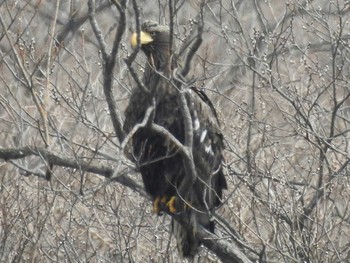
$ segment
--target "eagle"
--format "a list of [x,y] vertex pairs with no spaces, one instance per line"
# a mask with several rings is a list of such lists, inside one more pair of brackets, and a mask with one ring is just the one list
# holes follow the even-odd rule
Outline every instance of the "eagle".
[[[187,217],[191,223],[191,231],[172,218],[172,230],[177,241],[178,250],[183,257],[192,258],[198,251],[200,243],[196,235],[196,230],[200,225],[213,233],[214,225],[212,214],[213,210],[221,205],[223,190],[228,187],[223,170],[223,153],[224,147],[223,138],[215,109],[209,99],[203,91],[174,78],[178,65],[171,51],[169,27],[161,25],[152,21],[146,21],[141,26],[140,32],[134,32],[131,37],[131,44],[134,49],[139,44],[147,59],[145,66],[142,84],[134,88],[125,111],[124,131],[131,136],[131,152],[135,162],[141,174],[146,192],[153,198],[153,211],[161,215],[165,210],[169,213],[178,213]],[[185,98],[191,121],[192,140],[191,159],[194,165],[196,176],[186,196],[180,196],[178,189],[182,183],[192,175],[186,165],[186,161],[178,146],[169,138],[152,127],[152,123],[164,128],[181,144],[185,144],[186,128],[183,110],[179,98],[181,91]]]

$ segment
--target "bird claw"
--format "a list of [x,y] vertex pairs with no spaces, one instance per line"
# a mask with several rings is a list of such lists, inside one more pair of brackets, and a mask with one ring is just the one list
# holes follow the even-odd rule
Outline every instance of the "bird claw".
[[159,196],[154,199],[153,204],[152,212],[156,214],[161,215],[162,213],[162,211],[167,211],[173,214],[174,214],[178,213],[178,209],[176,207],[176,196],[172,196],[170,199],[165,196],[159,197],[161,196]]
[[169,211],[170,212],[174,214],[177,213],[176,204],[176,197],[174,196],[172,196],[166,204],[167,207]]
[[161,203],[161,199],[160,197],[156,197],[154,201],[153,200],[153,205],[152,212],[159,215],[163,214],[161,212],[161,206],[160,208]]

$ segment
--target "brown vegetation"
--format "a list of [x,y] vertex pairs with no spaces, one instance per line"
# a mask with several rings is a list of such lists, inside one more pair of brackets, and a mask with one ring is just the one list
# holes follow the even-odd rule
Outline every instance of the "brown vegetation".
[[[131,90],[142,77],[144,57],[141,53],[136,54],[129,46],[129,35],[141,20],[152,19],[172,26],[175,52],[185,61],[191,49],[195,51],[188,76],[199,87],[204,89],[217,108],[226,142],[227,179],[230,183],[222,206],[217,212],[217,234],[201,233],[205,247],[195,260],[201,262],[350,262],[349,128],[350,124],[350,33],[349,2],[321,0],[309,1],[243,1],[239,0],[213,1],[62,1],[10,0],[0,2],[0,165],[0,262],[180,262],[170,230],[169,215],[158,217],[151,213],[151,203],[144,191],[134,164],[128,159],[122,130],[123,112]],[[193,45],[199,34],[204,41],[197,51]],[[203,32],[198,31],[198,19],[202,13],[204,20]]]

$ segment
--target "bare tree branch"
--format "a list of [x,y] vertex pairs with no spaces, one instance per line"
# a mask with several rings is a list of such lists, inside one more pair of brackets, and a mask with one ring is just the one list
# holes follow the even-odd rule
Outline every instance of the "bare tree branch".
[[126,12],[127,0],[123,0],[120,4],[115,3],[115,5],[118,9],[120,15],[119,22],[114,41],[111,54],[108,56],[106,43],[104,41],[101,30],[100,30],[95,17],[95,5],[93,0],[89,0],[88,2],[90,17],[89,15],[90,21],[96,37],[98,39],[102,54],[103,54],[104,65],[104,71],[103,78],[104,76],[103,87],[104,91],[110,114],[112,123],[116,134],[121,144],[125,136],[124,132],[122,128],[122,119],[117,109],[116,100],[113,91],[112,87],[113,83],[113,73],[116,61],[116,57],[119,49],[119,45],[126,28]]
[[199,17],[198,22],[198,26],[197,28],[198,32],[195,42],[190,46],[189,51],[186,56],[186,60],[183,68],[181,72],[181,76],[184,77],[186,77],[190,70],[191,63],[194,56],[197,51],[202,43],[203,39],[202,37],[204,25],[203,10],[203,5],[200,9]]
[[140,193],[145,196],[148,196],[144,191],[142,186],[129,177],[125,174],[114,174],[117,172],[112,167],[92,165],[88,162],[81,160],[74,159],[57,155],[48,150],[44,148],[40,148],[27,146],[22,148],[4,149],[0,149],[0,158],[6,160],[12,160],[21,159],[32,156],[37,156],[41,158],[49,163],[57,166],[66,167],[77,169],[87,172],[103,176],[114,181],[122,184]]

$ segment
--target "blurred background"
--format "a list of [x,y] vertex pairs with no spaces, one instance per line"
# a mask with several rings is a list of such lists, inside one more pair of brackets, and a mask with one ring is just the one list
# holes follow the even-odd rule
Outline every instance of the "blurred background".
[[[99,40],[91,27],[90,14],[96,18],[107,52],[111,52],[116,37],[121,37],[113,73],[113,89],[117,111],[121,120],[132,89],[136,84],[125,61],[133,51],[129,43],[130,34],[136,27],[136,21],[154,20],[167,25],[174,21],[174,51],[185,59],[189,44],[196,38],[199,13],[203,12],[204,22],[203,42],[193,59],[188,77],[209,96],[218,112],[225,141],[226,172],[229,188],[225,193],[224,205],[216,212],[220,217],[217,231],[220,238],[230,241],[239,240],[243,252],[254,262],[350,262],[349,130],[350,126],[350,1],[316,0],[312,1],[282,0],[250,1],[235,0],[209,1],[137,1],[137,13],[131,0],[123,7],[124,1],[95,1],[95,15],[88,11],[88,1],[70,0],[47,1],[29,0],[0,1],[0,154],[4,157],[0,162],[0,262],[186,262],[178,257],[175,242],[170,233],[170,217],[152,215],[152,205],[142,189],[141,178],[132,162],[126,158],[114,130],[104,92],[104,61]],[[46,157],[37,154],[14,158],[11,149],[20,155],[22,147],[43,148],[62,159],[59,165],[50,166]],[[221,262],[214,252],[203,247],[194,262]],[[142,80],[145,56],[140,52],[131,66]],[[117,31],[122,21],[126,26],[126,32]],[[96,168],[87,171],[86,164]],[[126,13],[123,21],[120,10]],[[114,173],[103,173],[105,168]]]

